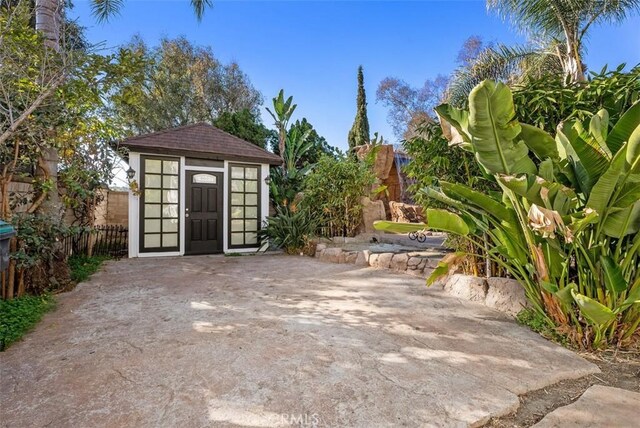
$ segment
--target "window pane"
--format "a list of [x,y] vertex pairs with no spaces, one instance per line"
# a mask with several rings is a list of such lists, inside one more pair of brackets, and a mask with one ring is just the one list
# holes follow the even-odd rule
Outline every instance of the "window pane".
[[176,219],[170,219],[166,220],[163,220],[162,223],[163,232],[177,232],[178,230],[178,220]]
[[163,187],[166,189],[178,189],[179,180],[178,176],[163,176]]
[[232,167],[231,170],[231,176],[232,178],[236,178],[243,179],[244,177],[244,168],[242,167]]
[[178,247],[179,217],[179,176],[180,164],[178,160],[160,159],[144,159],[145,174],[144,179],[144,205],[143,209],[144,217],[144,236],[142,240],[143,248],[159,249]]
[[258,169],[256,168],[251,168],[247,167],[249,168],[245,168],[245,178],[248,179],[253,180],[257,180],[258,176]]
[[178,218],[178,205],[176,204],[164,204],[166,205],[162,205],[162,217],[167,218]]
[[145,173],[161,173],[161,161],[159,160],[146,159],[145,162]]
[[244,224],[243,220],[232,220],[231,223],[231,231],[235,232],[239,231],[243,231],[243,224]]
[[232,180],[231,186],[231,190],[234,192],[243,192],[244,190],[244,181],[240,180]]
[[192,178],[192,182],[194,183],[211,184],[216,184],[217,182],[217,178],[215,175],[209,174],[194,174]]
[[160,235],[158,234],[145,234],[144,239],[144,247],[147,248],[156,248],[160,247]]
[[145,229],[145,233],[157,233],[161,232],[160,227],[160,220],[145,220],[144,225]]
[[146,217],[161,217],[161,207],[160,205],[150,204],[145,204],[144,215]]
[[245,233],[245,244],[249,245],[252,244],[257,244],[257,234],[255,233]]
[[244,201],[245,199],[243,194],[241,193],[232,193],[231,200],[231,204],[234,205],[244,205]]
[[179,194],[178,190],[163,190],[163,201],[161,202],[170,203],[178,203],[178,200]]
[[254,220],[248,220],[244,222],[244,230],[247,231],[257,231],[258,227],[258,222]]
[[248,192],[257,192],[258,190],[257,181],[246,181],[245,184],[245,191]]
[[246,194],[245,197],[245,204],[248,205],[252,205],[257,206],[257,194]]
[[243,218],[244,216],[244,208],[240,207],[232,207],[231,213],[231,217],[234,218]]
[[149,174],[145,174],[145,178],[144,183],[145,187],[160,188],[161,186],[161,176],[159,175]]
[[161,202],[161,191],[159,190],[146,189],[144,194],[145,200],[145,202],[154,202],[158,203]]
[[172,233],[168,234],[163,232],[162,237],[162,246],[165,247],[177,247],[177,243],[178,241],[177,236],[179,236],[175,233]]
[[244,244],[243,233],[232,233],[231,236],[231,245],[242,245]]
[[163,161],[163,173],[168,174],[178,174],[179,165],[177,161]]
[[246,207],[245,210],[245,218],[256,218],[257,220],[258,215],[257,211],[257,207]]

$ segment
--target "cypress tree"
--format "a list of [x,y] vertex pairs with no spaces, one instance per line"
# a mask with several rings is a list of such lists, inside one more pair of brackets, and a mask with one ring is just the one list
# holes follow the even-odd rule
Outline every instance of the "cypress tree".
[[364,86],[363,67],[359,65],[358,72],[358,76],[357,111],[354,123],[348,135],[348,139],[349,149],[360,145],[368,144],[370,142],[369,125],[367,114],[367,109],[366,96]]

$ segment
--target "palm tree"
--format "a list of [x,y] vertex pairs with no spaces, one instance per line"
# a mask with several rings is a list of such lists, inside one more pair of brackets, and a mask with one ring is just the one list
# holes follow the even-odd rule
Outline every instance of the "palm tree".
[[[45,39],[45,43],[48,47],[57,51],[60,49],[59,40],[63,14],[66,3],[66,0],[35,0],[35,19],[36,29],[42,32]],[[106,21],[111,17],[118,14],[124,4],[124,0],[90,0],[93,14],[100,23]],[[212,6],[212,0],[191,0],[191,4],[197,19],[201,20],[204,14],[205,8]]]
[[535,35],[537,39],[545,41],[545,45],[555,49],[555,55],[559,59],[564,75],[572,82],[585,81],[585,66],[582,61],[583,41],[589,29],[594,25],[602,23],[613,23],[622,21],[630,14],[640,10],[640,0],[487,0],[487,6],[489,10],[494,10],[504,18],[509,20],[528,36]]
[[448,86],[446,97],[449,103],[460,106],[464,105],[472,88],[486,79],[498,80],[511,84],[520,83],[529,78],[539,78],[545,75],[564,75],[566,83],[585,81],[585,66],[582,60],[584,41],[589,29],[595,24],[622,21],[630,14],[640,9],[640,0],[487,0],[487,9],[496,11],[506,19],[509,19],[527,35],[531,41],[525,46],[508,46],[500,44],[486,48],[468,64],[455,71]]

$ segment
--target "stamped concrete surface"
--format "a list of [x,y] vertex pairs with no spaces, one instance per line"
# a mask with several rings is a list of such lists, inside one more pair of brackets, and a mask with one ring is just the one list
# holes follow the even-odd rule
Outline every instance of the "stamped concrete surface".
[[534,427],[539,428],[599,428],[603,427],[614,428],[634,428],[639,426],[640,393],[617,388],[595,385],[588,388],[577,401],[569,405],[561,407],[548,414]]
[[339,426],[374,427],[397,426],[476,426],[518,408],[518,395],[569,378],[576,378],[599,371],[596,366],[525,329],[497,311],[425,287],[423,279],[353,266],[324,263],[305,257],[263,255],[239,257],[210,256],[155,259],[138,259],[110,262],[88,282],[59,297],[58,308],[24,339],[0,355],[0,425],[10,427],[72,427]]

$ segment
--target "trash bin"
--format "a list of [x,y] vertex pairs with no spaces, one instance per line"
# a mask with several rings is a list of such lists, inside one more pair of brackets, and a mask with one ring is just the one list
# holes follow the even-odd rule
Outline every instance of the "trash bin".
[[9,262],[9,247],[10,239],[16,235],[16,231],[12,225],[3,221],[0,221],[0,272],[8,268]]

